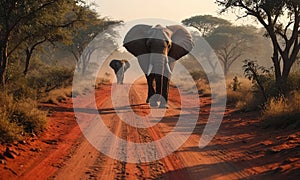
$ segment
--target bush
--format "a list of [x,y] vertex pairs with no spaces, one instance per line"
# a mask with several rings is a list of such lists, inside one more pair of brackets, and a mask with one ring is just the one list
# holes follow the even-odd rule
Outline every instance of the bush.
[[293,124],[297,127],[297,126],[300,127],[300,91],[299,91],[291,93],[288,97],[271,98],[269,102],[267,103],[266,108],[263,112],[262,120],[265,127],[275,127],[279,128],[282,127],[286,127]]
[[6,95],[8,94],[3,92],[1,93],[0,94],[0,103],[1,101],[0,108],[0,134],[1,134],[0,138],[0,142],[11,142],[15,140],[19,140],[21,139],[22,127],[18,126],[17,123],[13,122],[10,121],[10,117],[12,117],[14,113],[15,106],[13,102],[13,97],[8,95]]
[[50,68],[46,68],[44,73],[35,73],[31,74],[28,78],[29,86],[33,88],[34,89],[39,89],[39,93],[46,93],[50,92],[50,91],[61,87],[65,87],[71,85],[72,81],[73,74],[73,70],[64,68],[62,67],[54,67]]
[[47,112],[39,110],[37,107],[37,101],[30,99],[25,99],[15,100],[12,95],[10,95],[6,92],[2,92],[0,95],[0,102],[1,100],[0,109],[0,142],[10,142],[22,139],[26,133],[38,133],[46,128],[47,120]]
[[[235,77],[234,79],[228,80],[227,81],[227,87],[228,85],[227,92],[227,105],[228,105],[232,106],[240,110],[247,111],[252,111],[256,110],[260,107],[264,100],[263,101],[263,96],[253,90],[252,82],[245,78],[241,78]],[[237,84],[238,86],[237,87],[233,84]],[[238,83],[237,81],[238,78]]]
[[300,71],[294,71],[296,72],[291,72],[289,75],[289,77],[287,83],[287,92],[296,91],[300,91]]
[[[11,62],[7,72],[7,83],[5,89],[1,89],[0,98],[0,142],[10,142],[24,138],[28,134],[33,133],[37,134],[45,129],[47,125],[47,112],[38,109],[38,102],[43,98],[47,97],[54,102],[58,102],[66,98],[71,96],[71,90],[70,86],[72,82],[73,70],[65,67],[50,66],[43,63],[37,59],[33,59],[31,63],[30,70],[25,78],[22,67],[16,63]],[[68,86],[68,89],[64,88]]]
[[39,110],[38,108],[37,101],[36,101],[29,99],[25,99],[21,101],[16,103],[16,107],[14,111],[12,119],[22,126],[23,126],[24,131],[28,133],[37,133],[44,130],[46,128],[47,122],[47,112]]
[[15,123],[11,122],[8,120],[8,116],[6,114],[2,114],[1,112],[0,117],[0,134],[1,134],[0,138],[0,142],[3,143],[9,143],[15,141],[21,140],[22,138],[21,133],[22,135],[22,127],[19,126]]
[[66,100],[68,98],[72,96],[72,88],[70,85],[69,87],[63,88],[55,89],[49,92],[48,95],[40,99],[41,102],[46,102],[56,104],[61,103],[61,102]]

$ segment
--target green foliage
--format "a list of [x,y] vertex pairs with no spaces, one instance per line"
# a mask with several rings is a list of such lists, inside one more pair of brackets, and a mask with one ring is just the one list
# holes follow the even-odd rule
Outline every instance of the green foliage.
[[265,101],[267,101],[270,96],[275,95],[273,94],[268,94],[271,92],[267,91],[266,90],[266,86],[269,87],[272,82],[272,75],[270,74],[270,70],[262,66],[259,66],[256,61],[250,60],[245,60],[244,63],[243,68],[244,72],[244,76],[250,80],[251,80],[254,85],[254,88],[259,90],[262,94],[264,98]]
[[[64,63],[50,63],[46,64],[40,59],[49,59],[44,51],[51,49],[57,54],[56,47],[62,52],[62,46],[71,46],[83,48],[100,32],[110,25],[120,23],[120,21],[111,21],[106,18],[100,18],[83,0],[39,0],[33,1],[25,0],[16,0],[14,1],[6,1],[0,2],[0,52],[0,90],[0,142],[9,142],[21,139],[29,133],[38,133],[46,128],[47,120],[47,113],[38,109],[38,103],[48,98],[49,101],[56,102],[71,96],[70,88],[65,88],[71,85],[73,76],[74,66],[59,66]],[[58,58],[54,61],[62,61],[62,58]],[[63,58],[70,59],[70,55]]]
[[38,0],[36,1],[20,0],[14,1],[6,1],[0,3],[0,52],[3,56],[0,57],[0,82],[2,86],[6,83],[6,72],[12,57],[17,53],[23,55],[19,52],[25,52],[23,56],[26,61],[26,67],[24,71],[26,75],[32,54],[37,47],[47,41],[53,44],[55,42],[59,41],[67,44],[71,44],[72,36],[75,33],[73,29],[76,26],[82,26],[82,17],[85,11],[83,9],[87,8],[78,4],[84,5],[84,1],[70,0]]
[[[98,34],[104,31],[109,27],[111,26],[120,24],[123,21],[119,21],[111,20],[107,18],[99,18],[97,13],[87,8],[86,10],[85,8],[85,15],[83,18],[84,22],[84,26],[82,27],[76,27],[73,29],[77,32],[72,37],[72,43],[63,45],[61,47],[66,49],[67,51],[71,52],[77,63],[77,67],[81,69],[82,73],[83,74],[84,74],[86,69],[85,69],[87,64],[88,64],[90,54],[97,49],[99,49],[99,45],[95,47],[89,48],[89,50],[84,52],[85,51],[87,47]],[[110,35],[114,36],[117,32],[110,32]],[[101,46],[101,48],[105,48],[107,46]],[[80,59],[83,55],[85,58]]]
[[252,16],[263,26],[267,33],[266,35],[270,38],[273,46],[273,55],[272,60],[274,68],[274,72],[277,83],[277,88],[281,90],[288,78],[290,71],[296,60],[300,50],[299,31],[300,24],[299,22],[300,4],[300,0],[278,0],[274,1],[270,0],[258,0],[254,1],[244,0],[216,0],[217,4],[223,7],[222,13],[229,9],[238,10],[240,17]]
[[42,73],[36,72],[32,72],[28,78],[28,84],[31,88],[40,90],[39,91],[39,93],[45,93],[49,92],[54,89],[67,86],[71,84],[73,75],[73,70],[62,67],[49,67],[45,66],[45,68]]

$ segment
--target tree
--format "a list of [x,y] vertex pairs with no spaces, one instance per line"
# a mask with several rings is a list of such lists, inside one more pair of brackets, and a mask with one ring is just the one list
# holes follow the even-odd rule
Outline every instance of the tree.
[[245,0],[216,0],[219,6],[224,6],[222,12],[226,11],[231,8],[232,9],[238,9],[244,11],[242,17],[250,16],[255,18],[265,29],[267,33],[267,36],[271,39],[273,47],[273,54],[272,59],[275,72],[275,76],[277,85],[280,91],[283,91],[285,86],[292,66],[295,62],[300,49],[299,33],[300,31],[299,27],[300,19],[300,0],[257,0],[253,1]]
[[186,20],[182,20],[182,23],[187,26],[191,26],[199,30],[201,34],[203,37],[207,36],[216,28],[220,26],[229,25],[231,25],[232,24],[228,21],[224,19],[215,17],[210,15],[198,15],[185,19]]
[[224,68],[224,75],[226,76],[228,73],[231,67],[236,61],[240,60],[245,51],[250,49],[250,43],[256,38],[255,34],[256,28],[248,26],[231,26],[225,25],[227,26],[220,26],[212,31],[209,36],[205,38],[215,51]]
[[[78,5],[81,1],[73,0],[38,0],[34,1],[24,0],[13,0],[9,1],[1,1],[0,4],[0,76],[0,82],[1,86],[4,86],[6,81],[6,72],[9,60],[13,54],[21,48],[25,48],[28,64],[33,51],[39,44],[49,40],[56,40],[63,36],[66,37],[63,31],[63,28],[72,26],[75,21],[80,21],[81,10]],[[25,68],[24,72],[28,71]]]
[[88,60],[90,55],[95,49],[91,50],[90,48],[87,52],[83,53],[88,44],[100,33],[102,32],[110,26],[119,24],[123,21],[118,21],[112,20],[105,18],[100,18],[96,12],[91,10],[88,8],[84,11],[86,11],[84,18],[85,26],[76,28],[77,34],[72,36],[72,43],[65,45],[64,48],[72,54],[77,63],[77,68],[81,70],[83,75],[85,70],[86,64],[89,62],[83,61],[79,61],[81,55],[83,55],[87,57],[82,59]]
[[57,42],[61,42],[65,44],[72,44],[72,35],[77,32],[73,29],[78,26],[80,27],[84,26],[85,22],[84,15],[85,14],[84,9],[88,8],[83,6],[77,6],[76,4],[70,5],[69,3],[59,4],[65,8],[49,8],[45,10],[38,13],[38,17],[31,20],[26,24],[23,24],[20,28],[22,32],[19,35],[27,38],[23,43],[21,48],[25,50],[25,67],[23,72],[25,76],[27,74],[31,58],[34,51],[37,50],[37,47],[46,42],[48,42],[53,45]]

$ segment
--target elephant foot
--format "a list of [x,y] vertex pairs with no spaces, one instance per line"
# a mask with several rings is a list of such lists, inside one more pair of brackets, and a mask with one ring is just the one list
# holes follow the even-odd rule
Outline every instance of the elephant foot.
[[157,107],[158,105],[159,104],[155,101],[150,101],[150,106],[153,107]]
[[168,109],[168,107],[166,103],[160,103],[159,108],[164,108]]

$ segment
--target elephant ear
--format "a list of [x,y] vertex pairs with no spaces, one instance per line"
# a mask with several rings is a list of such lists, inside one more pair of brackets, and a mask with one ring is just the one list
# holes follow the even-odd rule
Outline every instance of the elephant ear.
[[116,63],[117,60],[113,59],[110,63],[109,65],[112,69],[116,69],[116,65],[117,61]]
[[131,53],[135,56],[139,56],[140,55],[149,53],[149,51],[146,46],[146,42],[149,37],[148,31],[152,28],[152,26],[146,25],[136,25],[130,29],[127,33],[125,37],[123,42],[123,46]]
[[188,30],[186,30],[183,26],[179,25],[174,25],[170,26],[167,26],[167,28],[171,30],[173,33],[171,38],[172,40],[172,46],[169,52],[168,56],[172,57],[175,60],[177,60],[189,53],[192,49],[194,45],[193,42],[192,37]]

